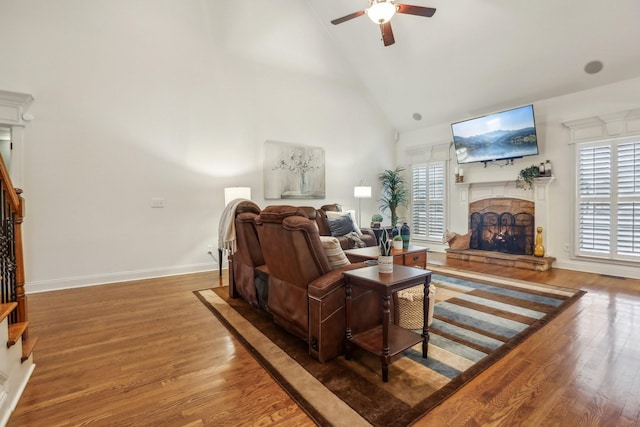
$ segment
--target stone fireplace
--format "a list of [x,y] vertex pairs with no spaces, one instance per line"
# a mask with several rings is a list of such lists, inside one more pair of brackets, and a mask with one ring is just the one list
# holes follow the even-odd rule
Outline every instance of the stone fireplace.
[[[536,227],[547,229],[548,213],[548,187],[554,177],[537,178],[532,190],[518,189],[513,181],[456,184],[458,205],[456,214],[462,216],[458,220],[464,220],[472,234],[468,250],[447,249],[447,257],[543,271],[549,269],[555,259],[547,253],[544,257],[533,257]],[[545,235],[543,243],[547,248],[553,236]]]

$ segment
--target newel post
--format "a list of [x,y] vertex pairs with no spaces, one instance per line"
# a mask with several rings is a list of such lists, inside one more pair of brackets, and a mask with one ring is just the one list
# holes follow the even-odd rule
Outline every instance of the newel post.
[[[16,265],[15,278],[16,282],[15,287],[17,307],[17,322],[27,322],[27,300],[24,287],[25,281],[22,227],[25,211],[25,200],[21,195],[24,190],[16,188],[16,194],[18,195],[19,203],[16,210],[14,219],[15,235],[15,261]],[[28,340],[28,327],[23,334],[23,340]]]

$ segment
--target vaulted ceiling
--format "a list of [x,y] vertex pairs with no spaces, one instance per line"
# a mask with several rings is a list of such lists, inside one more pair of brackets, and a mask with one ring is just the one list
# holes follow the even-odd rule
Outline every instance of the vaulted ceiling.
[[[331,25],[331,20],[368,7],[368,0],[305,0],[313,13],[324,27],[333,46],[350,66],[395,128],[404,131],[435,124],[456,121],[590,88],[640,76],[640,56],[637,49],[640,36],[640,1],[634,0],[397,0],[402,3],[436,8],[438,12],[431,18],[397,14],[391,20],[396,43],[384,48],[381,38],[380,28],[364,15],[339,25]],[[597,74],[585,73],[585,65],[592,61],[602,61],[603,69]]]

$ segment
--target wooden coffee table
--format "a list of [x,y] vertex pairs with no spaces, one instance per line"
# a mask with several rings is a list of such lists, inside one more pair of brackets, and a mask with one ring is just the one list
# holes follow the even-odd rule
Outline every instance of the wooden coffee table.
[[[377,265],[344,272],[346,287],[346,327],[345,358],[350,361],[353,344],[378,356],[382,364],[382,376],[383,382],[388,382],[388,366],[391,362],[392,357],[417,344],[422,342],[422,355],[425,359],[427,355],[429,337],[428,332],[429,289],[431,278],[431,271],[417,268],[395,265],[392,273],[379,273]],[[422,334],[417,333],[400,327],[390,322],[391,295],[400,290],[415,286],[424,284],[424,318]],[[383,319],[382,325],[377,326],[366,331],[353,335],[351,330],[352,302],[352,286],[362,287],[378,292],[382,301]]]

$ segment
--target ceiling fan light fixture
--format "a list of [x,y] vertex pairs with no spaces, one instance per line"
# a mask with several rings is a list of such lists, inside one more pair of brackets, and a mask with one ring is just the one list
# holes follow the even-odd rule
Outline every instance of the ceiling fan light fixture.
[[374,23],[379,24],[383,24],[387,22],[392,18],[398,8],[389,0],[375,0],[372,4],[366,11],[367,15]]

